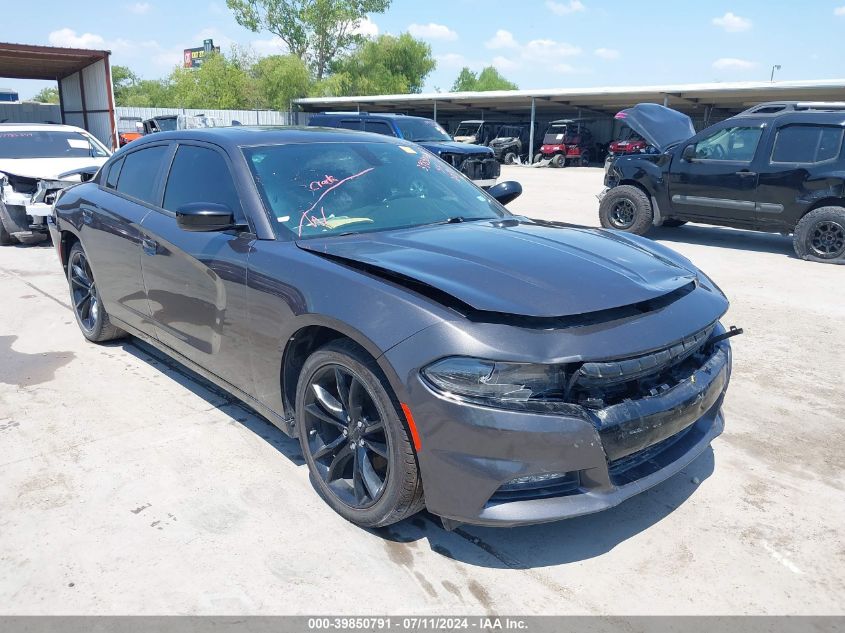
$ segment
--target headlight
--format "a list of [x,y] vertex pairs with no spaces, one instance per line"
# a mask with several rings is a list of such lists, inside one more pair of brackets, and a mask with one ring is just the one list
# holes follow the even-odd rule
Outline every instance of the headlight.
[[503,362],[463,357],[448,357],[423,368],[422,375],[433,387],[446,394],[493,406],[512,408],[526,408],[525,405],[537,404],[542,408],[548,408],[548,403],[563,403],[566,377],[563,366],[555,365]]

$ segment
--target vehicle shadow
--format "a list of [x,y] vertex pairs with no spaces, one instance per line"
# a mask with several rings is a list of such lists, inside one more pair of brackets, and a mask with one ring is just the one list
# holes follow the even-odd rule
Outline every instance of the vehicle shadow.
[[546,524],[509,528],[490,528],[463,526],[450,533],[442,528],[439,519],[430,514],[425,513],[389,527],[372,531],[397,547],[402,544],[427,542],[432,551],[457,561],[483,567],[521,569],[559,565],[590,559],[608,552],[621,543],[656,524],[684,503],[713,472],[715,461],[712,448],[708,447],[699,457],[675,476],[647,491],[613,508],[599,513]]
[[244,403],[211,383],[187,367],[164,355],[154,348],[133,337],[126,339],[104,344],[110,347],[118,348],[153,367],[186,389],[205,400],[210,406],[214,407],[228,415],[237,422],[260,437],[297,466],[305,465],[298,440],[288,436]]
[[685,243],[757,252],[766,252],[785,255],[797,260],[792,244],[792,237],[779,234],[712,226],[692,225],[685,225],[677,228],[661,227],[654,227],[645,236],[654,240],[681,243]]

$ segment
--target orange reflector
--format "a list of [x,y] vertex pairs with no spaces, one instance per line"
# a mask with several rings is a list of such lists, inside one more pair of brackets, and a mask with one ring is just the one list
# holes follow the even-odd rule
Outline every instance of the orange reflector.
[[400,403],[410,429],[414,446],[417,452],[421,450],[421,443],[414,419],[408,406],[404,403]]

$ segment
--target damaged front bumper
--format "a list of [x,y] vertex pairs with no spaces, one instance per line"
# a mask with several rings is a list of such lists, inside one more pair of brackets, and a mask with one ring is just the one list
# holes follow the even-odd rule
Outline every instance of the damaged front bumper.
[[[555,413],[495,409],[462,401],[436,391],[419,377],[411,387],[409,398],[423,446],[418,454],[429,511],[442,517],[447,528],[462,524],[509,526],[553,521],[597,512],[614,506],[674,475],[703,453],[724,428],[721,405],[731,374],[731,348],[727,340],[710,343],[710,338],[693,357],[688,357],[682,369],[672,369],[672,378],[639,396],[592,408],[574,405]],[[706,334],[716,336],[725,330],[710,326]]]
[[67,180],[23,178],[10,175],[0,174],[0,221],[7,232],[14,238],[23,243],[33,243],[45,240],[49,236],[47,218],[52,215],[53,205],[58,193],[68,187],[78,183],[78,180]]

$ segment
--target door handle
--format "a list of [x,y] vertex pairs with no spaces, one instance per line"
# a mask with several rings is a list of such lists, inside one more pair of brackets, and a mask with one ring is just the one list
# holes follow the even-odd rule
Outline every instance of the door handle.
[[750,171],[744,170],[743,171],[739,171],[735,172],[737,176],[744,177],[754,177],[758,175],[756,174],[758,173]]
[[93,214],[92,210],[88,208],[84,207],[82,209],[82,214],[83,222],[88,223],[92,220]]
[[157,242],[151,239],[147,238],[142,238],[142,244],[143,250],[146,254],[151,255],[155,255],[157,252],[158,246]]

